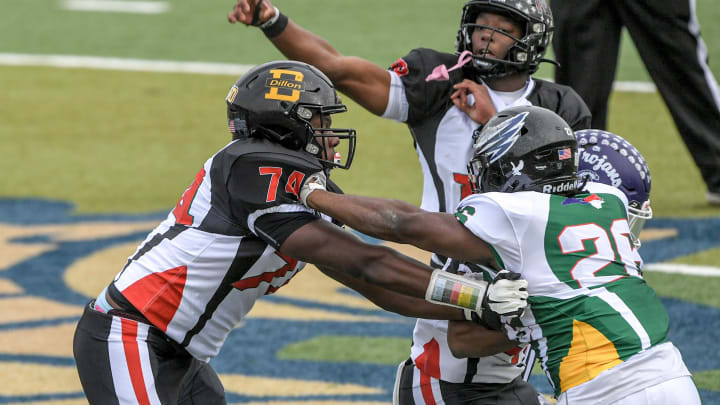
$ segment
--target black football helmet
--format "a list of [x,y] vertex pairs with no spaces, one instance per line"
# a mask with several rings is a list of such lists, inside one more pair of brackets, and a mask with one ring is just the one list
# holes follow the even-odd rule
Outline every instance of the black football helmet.
[[474,192],[507,192],[530,191],[566,195],[575,195],[577,186],[578,154],[577,141],[570,126],[559,116],[553,112],[544,108],[533,106],[524,106],[503,110],[491,118],[480,132],[474,146],[473,157],[467,166]]
[[[263,137],[284,147],[295,150],[302,150],[315,156],[328,168],[339,167],[347,170],[351,165],[355,150],[356,134],[355,129],[333,128],[325,124],[331,122],[330,115],[346,112],[348,108],[340,102],[333,85],[327,76],[313,66],[298,61],[274,61],[257,66],[246,73],[232,86],[226,99],[227,105],[228,125],[234,139],[245,137]],[[324,156],[324,143],[319,139],[336,137],[348,143],[343,163],[338,153],[333,157]],[[313,127],[311,120],[316,115],[320,116],[321,127]]]
[[[480,28],[490,30],[493,35],[503,35],[515,40],[503,60],[487,56],[485,52],[473,53],[472,63],[466,64],[465,68],[471,77],[476,77],[483,80],[503,77],[516,72],[527,72],[531,74],[537,71],[540,61],[556,63],[543,57],[551,42],[554,29],[552,14],[546,0],[470,0],[464,6],[456,43],[456,50],[458,54],[467,51],[473,52],[472,37],[474,30]],[[515,38],[503,31],[483,25],[476,24],[476,19],[481,12],[487,12],[504,15],[518,22],[525,29],[522,38]]]

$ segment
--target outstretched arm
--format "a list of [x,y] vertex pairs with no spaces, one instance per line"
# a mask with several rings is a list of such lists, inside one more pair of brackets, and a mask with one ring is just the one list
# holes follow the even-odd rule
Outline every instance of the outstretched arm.
[[488,245],[469,231],[450,213],[434,213],[422,210],[404,201],[330,193],[317,188],[305,198],[308,206],[324,213],[365,234],[385,240],[413,245],[425,250],[462,260],[475,262],[488,259],[493,257]]
[[[431,279],[432,269],[421,263],[384,246],[366,244],[354,235],[324,220],[317,220],[303,225],[286,238],[280,248],[283,253],[300,260],[314,264],[325,273],[342,283],[356,290],[383,308],[409,316],[440,319],[465,319],[463,311],[447,306],[434,305],[425,301],[426,292]],[[409,307],[413,303],[419,304],[415,309]]]
[[503,332],[488,329],[474,322],[466,321],[460,311],[445,306],[432,304],[424,300],[400,294],[387,290],[348,276],[343,273],[327,268],[319,268],[323,273],[358,292],[383,309],[409,317],[421,317],[425,319],[449,319],[448,341],[451,352],[457,358],[488,356],[515,348],[518,343],[507,339]]
[[448,306],[432,304],[424,299],[412,297],[394,292],[368,283],[359,279],[351,277],[339,271],[326,267],[318,267],[324,274],[332,278],[342,284],[358,292],[378,306],[385,310],[409,317],[420,317],[426,319],[450,319],[465,320],[462,312]]
[[[384,295],[380,288],[430,302],[481,312],[486,308],[492,312],[514,317],[523,311],[527,298],[527,281],[498,276],[491,283],[467,278],[438,270],[434,271],[425,265],[386,247],[364,243],[357,237],[326,221],[316,220],[303,225],[290,234],[280,245],[280,251],[294,258],[317,265],[321,269],[337,275],[338,281],[345,282],[352,288],[358,287],[360,292],[390,309],[402,313],[408,313],[407,307],[397,301],[397,295]],[[465,314],[461,318],[456,309],[447,310],[424,305],[414,316],[453,319],[466,319]]]
[[[376,115],[382,115],[387,107],[390,84],[390,76],[388,71],[369,61],[358,57],[341,55],[329,42],[289,20],[286,28],[270,40],[280,52],[289,59],[301,61],[315,66],[329,77],[334,84],[336,88]],[[268,0],[238,0],[232,12],[228,14],[228,21],[233,24],[238,22],[248,25],[252,23],[256,5],[261,1],[257,23],[263,23],[275,17],[275,9]]]
[[328,268],[373,285],[418,298],[424,298],[431,275],[430,268],[387,247],[363,243],[359,238],[326,221],[316,220],[300,227],[284,240],[280,248],[282,252],[296,259],[314,264],[320,268]]

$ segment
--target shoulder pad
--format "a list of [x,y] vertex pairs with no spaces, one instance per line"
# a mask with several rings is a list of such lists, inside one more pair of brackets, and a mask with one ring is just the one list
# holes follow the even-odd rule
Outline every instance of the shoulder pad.
[[310,171],[314,172],[323,170],[323,166],[318,159],[308,153],[301,150],[292,150],[271,142],[265,139],[257,138],[240,139],[228,146],[223,152],[228,154],[232,161],[248,155],[257,154],[262,154],[263,162],[269,164],[276,163],[298,168],[304,171]]
[[[462,69],[458,69],[450,72],[450,80],[425,82],[425,78],[431,73],[436,66],[443,64],[450,69],[457,61],[457,55],[441,52],[425,48],[419,48],[413,50],[407,55],[396,62],[392,68],[400,77],[403,83],[410,108],[408,114],[408,123],[420,121],[445,109],[452,105],[450,98],[453,84],[462,80],[463,76]],[[399,68],[403,74],[398,73]]]
[[591,128],[591,114],[589,109],[583,100],[571,87],[539,79],[533,79],[535,82],[535,87],[527,99],[534,105],[543,107],[552,110],[564,119],[571,127],[575,131]]

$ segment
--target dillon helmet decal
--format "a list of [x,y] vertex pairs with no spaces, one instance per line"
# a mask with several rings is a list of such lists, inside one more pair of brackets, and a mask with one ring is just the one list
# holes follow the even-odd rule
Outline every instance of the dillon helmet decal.
[[489,154],[490,156],[488,163],[493,163],[503,156],[517,141],[520,135],[520,131],[524,124],[525,120],[529,113],[523,112],[510,119],[503,122],[495,128],[488,128],[488,134],[484,135],[478,140],[478,144],[485,143],[482,148],[478,153],[481,154]]

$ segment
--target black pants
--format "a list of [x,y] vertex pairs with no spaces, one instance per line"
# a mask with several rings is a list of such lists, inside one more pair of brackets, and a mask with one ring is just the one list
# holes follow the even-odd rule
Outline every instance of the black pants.
[[707,54],[699,32],[699,26],[690,0],[551,0],[551,6],[556,27],[553,42],[556,59],[562,66],[556,70],[555,82],[572,86],[585,101],[592,113],[592,129],[606,129],[608,100],[615,77],[622,27],[626,27],[648,71],[664,100],[685,143],[701,173],[709,191],[720,192],[720,91],[707,63]]
[[528,382],[519,377],[506,384],[458,383],[451,383],[431,378],[424,382],[418,381],[417,377],[419,372],[411,360],[407,360],[398,373],[394,395],[397,399],[399,405],[421,405],[431,403],[439,405],[539,405],[538,393]]
[[180,345],[170,339],[158,329],[144,322],[95,311],[92,301],[85,309],[76,329],[73,345],[74,356],[83,389],[91,405],[151,404],[156,405],[222,405],[226,404],[223,387],[217,375],[209,364],[195,359]]

